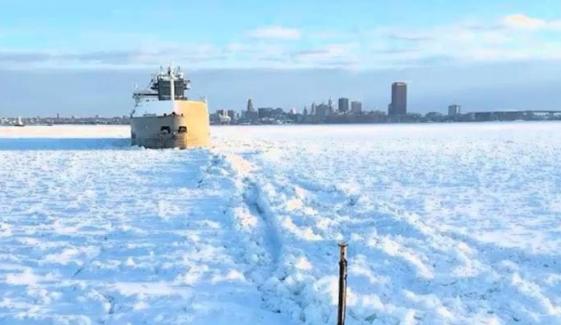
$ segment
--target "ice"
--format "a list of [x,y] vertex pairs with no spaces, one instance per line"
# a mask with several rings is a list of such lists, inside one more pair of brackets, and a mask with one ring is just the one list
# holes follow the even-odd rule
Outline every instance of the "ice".
[[349,278],[347,324],[486,323],[561,323],[561,137],[561,122],[542,123],[501,123],[402,125],[213,127],[213,146],[207,150],[146,150],[128,146],[129,127],[67,126],[0,128],[0,324],[124,324],[128,323],[195,324],[335,324],[337,302],[338,242],[344,240],[349,244]]

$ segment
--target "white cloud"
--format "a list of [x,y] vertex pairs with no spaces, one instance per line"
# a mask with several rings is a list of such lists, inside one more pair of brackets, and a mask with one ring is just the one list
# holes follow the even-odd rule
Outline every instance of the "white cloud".
[[539,29],[543,28],[547,26],[547,22],[541,19],[533,18],[523,14],[513,14],[503,18],[503,22],[505,26],[516,29],[528,29],[532,30]]
[[301,38],[301,33],[299,29],[280,26],[266,26],[264,27],[258,28],[249,32],[248,35],[253,38],[267,40],[297,40]]
[[547,29],[550,30],[561,30],[561,20],[547,20],[531,17],[527,15],[523,14],[514,14],[504,17],[502,21],[504,26],[512,29],[535,30]]
[[357,63],[357,59],[355,54],[359,48],[359,44],[351,43],[345,44],[330,44],[318,49],[304,50],[294,52],[292,56],[294,63],[298,65],[309,66],[315,66],[319,65],[325,67],[335,67],[348,66]]

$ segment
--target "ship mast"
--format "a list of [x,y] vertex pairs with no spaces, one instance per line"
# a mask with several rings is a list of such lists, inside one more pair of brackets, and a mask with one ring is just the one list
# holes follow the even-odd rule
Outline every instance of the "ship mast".
[[170,80],[170,93],[172,109],[172,112],[175,112],[175,76],[171,66],[168,68],[168,72]]

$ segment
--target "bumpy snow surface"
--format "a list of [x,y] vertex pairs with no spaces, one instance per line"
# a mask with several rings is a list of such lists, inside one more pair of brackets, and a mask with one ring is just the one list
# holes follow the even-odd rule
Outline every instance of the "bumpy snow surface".
[[338,242],[344,240],[349,244],[348,324],[398,324],[561,323],[561,123],[508,123],[498,124],[244,127],[213,127],[213,147],[208,150],[147,150],[129,147],[127,127],[44,127],[0,128],[0,324],[335,324],[337,304]]

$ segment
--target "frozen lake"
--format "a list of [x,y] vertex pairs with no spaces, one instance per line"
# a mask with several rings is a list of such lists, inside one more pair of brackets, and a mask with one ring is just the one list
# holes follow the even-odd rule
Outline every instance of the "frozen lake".
[[131,323],[256,324],[332,324],[336,322],[338,240],[349,243],[349,267],[348,324],[484,323],[561,324],[561,122],[536,123],[503,123],[406,125],[213,127],[213,146],[208,150],[147,150],[129,147],[128,126],[71,126],[0,128],[0,324],[116,324]]

